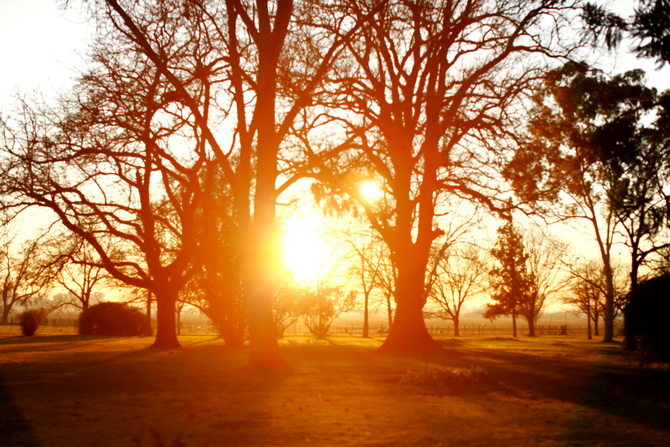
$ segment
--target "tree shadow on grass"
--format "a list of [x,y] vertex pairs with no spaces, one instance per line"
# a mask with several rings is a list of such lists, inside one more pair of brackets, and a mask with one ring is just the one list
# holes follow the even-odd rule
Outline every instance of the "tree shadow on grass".
[[0,376],[0,445],[4,447],[39,447],[40,444],[31,429],[29,425],[23,417],[13,398],[6,388],[2,376]]

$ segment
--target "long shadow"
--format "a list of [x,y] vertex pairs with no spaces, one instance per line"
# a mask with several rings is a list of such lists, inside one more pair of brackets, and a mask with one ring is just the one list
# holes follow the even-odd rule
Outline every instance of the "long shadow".
[[[458,362],[474,358],[481,360],[501,384],[509,384],[516,388],[554,399],[579,404],[588,409],[627,420],[644,427],[670,433],[670,370],[643,370],[632,360],[620,362],[630,355],[621,348],[604,344],[600,350],[601,359],[593,363],[562,357],[541,357],[528,353],[477,349],[471,352],[465,347],[456,347],[453,351],[459,351]],[[437,364],[454,362],[453,354],[445,351],[443,359],[432,359]],[[509,388],[508,393],[515,393],[513,389]]]
[[605,365],[601,365],[594,376],[589,389],[582,404],[586,406],[608,414],[632,421],[638,424],[664,432],[670,433],[670,371],[654,371]]
[[23,417],[13,398],[6,388],[4,381],[0,374],[0,446],[7,447],[39,447],[40,444],[35,436],[26,420]]

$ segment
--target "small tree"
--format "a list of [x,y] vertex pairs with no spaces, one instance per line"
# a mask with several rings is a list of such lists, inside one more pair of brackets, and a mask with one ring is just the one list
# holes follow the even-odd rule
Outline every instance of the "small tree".
[[32,298],[38,295],[47,288],[53,277],[53,270],[41,256],[42,239],[38,238],[24,242],[19,250],[15,250],[13,238],[5,238],[0,247],[0,291],[2,302],[2,323],[6,325],[10,313],[14,305],[24,305]]
[[21,329],[23,335],[28,337],[33,336],[39,327],[42,322],[47,316],[47,311],[44,309],[28,309],[19,314],[19,322]]
[[316,283],[314,287],[307,291],[304,298],[305,310],[303,317],[303,321],[312,335],[317,338],[325,338],[334,320],[343,313],[353,310],[356,302],[356,295],[354,291],[346,292],[341,284],[335,284],[331,275],[317,275]]
[[575,306],[587,317],[587,338],[591,341],[593,331],[595,336],[599,336],[599,328],[598,323],[603,312],[605,293],[605,282],[602,274],[602,270],[596,261],[588,261],[577,265],[570,267],[570,288],[572,293],[563,300],[567,303]]
[[525,251],[522,236],[515,228],[510,217],[507,223],[498,229],[498,238],[495,248],[490,251],[497,264],[489,271],[489,279],[492,291],[493,304],[488,304],[484,316],[490,320],[502,315],[508,315],[512,317],[513,327],[513,336],[517,338],[517,328],[516,319],[521,307],[521,304],[529,294],[529,279],[526,264],[528,257]]
[[437,265],[435,278],[430,291],[430,299],[440,307],[441,312],[435,314],[439,317],[453,321],[455,338],[459,336],[459,324],[461,311],[464,304],[485,290],[483,283],[486,275],[486,266],[480,256],[479,251],[473,244],[465,248],[446,253],[440,259]]

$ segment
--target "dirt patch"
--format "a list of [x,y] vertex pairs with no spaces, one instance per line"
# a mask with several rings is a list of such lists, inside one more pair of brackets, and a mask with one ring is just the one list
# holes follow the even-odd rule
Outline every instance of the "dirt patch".
[[[625,355],[619,346],[558,337],[519,340],[471,338],[448,340],[441,354],[419,359],[377,356],[375,349],[381,341],[340,337],[318,342],[308,338],[290,337],[282,342],[283,355],[294,368],[292,373],[268,374],[246,370],[246,350],[228,350],[217,340],[204,337],[183,337],[183,350],[162,353],[146,349],[151,339],[53,336],[32,339],[0,338],[0,369],[4,389],[0,411],[22,424],[16,438],[0,438],[1,445],[80,446],[220,446],[311,445],[353,446],[500,445],[666,445],[670,429],[670,374],[666,371],[640,369],[635,359]],[[477,371],[481,380],[446,380],[454,371]],[[407,380],[402,378],[426,376],[441,380]]]

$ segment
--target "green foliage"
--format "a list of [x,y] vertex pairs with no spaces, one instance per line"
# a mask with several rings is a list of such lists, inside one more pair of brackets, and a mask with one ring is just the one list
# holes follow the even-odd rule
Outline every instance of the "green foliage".
[[79,335],[86,335],[136,336],[146,335],[149,331],[146,315],[137,309],[130,307],[126,303],[105,302],[90,307],[81,313],[79,321]]
[[627,297],[628,301],[625,311],[627,317],[625,330],[627,337],[635,337],[646,361],[655,361],[670,362],[670,327],[668,320],[670,313],[670,273],[640,283]]
[[42,322],[47,316],[47,311],[44,309],[29,309],[19,314],[19,322],[21,329],[23,335],[28,337],[33,336],[39,327]]

